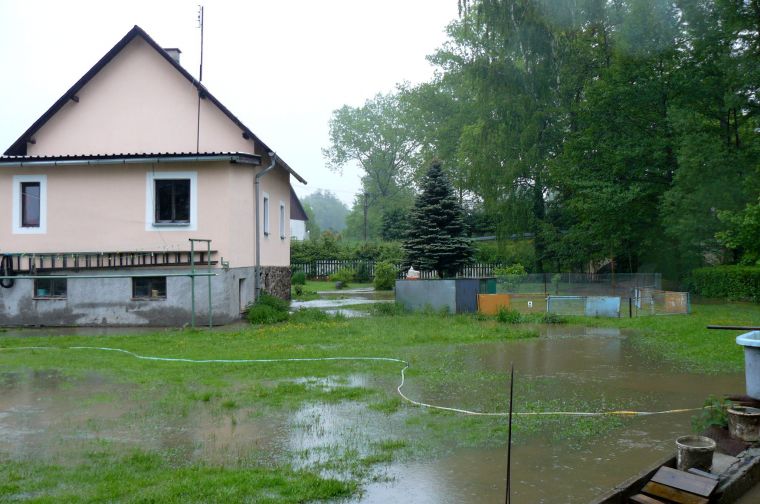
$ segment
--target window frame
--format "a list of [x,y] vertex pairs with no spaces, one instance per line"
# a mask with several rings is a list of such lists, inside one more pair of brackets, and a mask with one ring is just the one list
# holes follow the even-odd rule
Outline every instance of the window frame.
[[[131,286],[132,290],[131,297],[132,300],[148,300],[152,301],[161,300],[166,300],[168,297],[168,286],[167,277],[165,276],[155,275],[157,276],[141,276],[131,277]],[[153,282],[160,281],[158,282],[163,282],[163,289],[158,289],[159,294],[163,290],[163,295],[160,294],[155,297],[151,295],[140,296],[136,295],[136,281],[148,281],[148,291],[149,293],[156,289],[153,288]]]
[[269,225],[270,217],[270,199],[269,194],[265,192],[263,195],[263,208],[262,213],[263,227],[262,225],[264,237],[270,236],[270,223]]
[[[186,178],[165,179],[161,178],[153,180],[155,194],[158,195],[158,185],[169,182],[171,190],[171,199],[170,212],[173,218],[166,220],[160,219],[161,210],[165,210],[160,205],[161,199],[156,196],[154,203],[154,225],[185,225],[190,223],[190,212],[191,200],[190,196],[191,188],[191,181]],[[178,186],[186,186],[188,200],[187,203],[187,219],[177,219],[177,200],[179,195]]]
[[279,223],[280,239],[283,240],[286,238],[286,209],[284,201],[280,200],[279,207]]
[[[198,215],[198,193],[197,172],[193,171],[174,171],[160,172],[148,171],[146,174],[146,202],[145,213],[146,231],[197,231]],[[156,186],[156,180],[189,180],[190,184],[190,188],[189,221],[167,222],[156,222],[157,215]]]
[[[68,296],[68,288],[67,279],[63,278],[35,278],[33,282],[33,299],[44,300],[65,300]],[[40,286],[41,282],[49,282],[48,293],[46,294],[39,294]],[[63,294],[55,294],[55,284],[57,283],[63,285]]]
[[[40,174],[38,175],[14,175],[12,181],[13,186],[12,203],[12,234],[46,234],[47,230],[47,175]],[[22,184],[38,183],[40,192],[39,201],[39,211],[40,217],[38,226],[24,226],[22,221],[24,213],[22,207],[23,202],[22,189]]]

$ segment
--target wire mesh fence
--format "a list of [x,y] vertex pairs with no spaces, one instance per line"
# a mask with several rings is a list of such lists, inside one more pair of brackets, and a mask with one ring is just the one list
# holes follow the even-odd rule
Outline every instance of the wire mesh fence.
[[479,311],[484,314],[495,315],[501,309],[513,310],[522,313],[544,312],[566,316],[609,317],[613,318],[684,314],[690,313],[690,300],[688,292],[677,292],[647,289],[640,289],[631,297],[609,296],[563,296],[514,293],[482,294],[478,296]]
[[604,274],[564,273],[540,273],[536,274],[497,276],[497,292],[504,293],[542,293],[555,296],[609,296],[632,297],[636,289],[650,289],[657,290],[661,289],[661,273],[626,273]]

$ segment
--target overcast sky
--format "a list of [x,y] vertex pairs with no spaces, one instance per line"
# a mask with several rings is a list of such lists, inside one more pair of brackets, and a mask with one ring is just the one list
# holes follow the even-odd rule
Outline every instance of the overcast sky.
[[[445,41],[444,27],[457,16],[457,0],[205,0],[204,83],[211,92],[310,183],[304,187],[292,180],[301,197],[317,189],[329,189],[349,205],[360,184],[356,168],[347,168],[342,176],[328,171],[320,150],[328,145],[328,123],[332,111],[344,105],[358,106],[378,92],[389,92],[399,81],[422,82],[433,76],[433,69],[424,59]],[[0,153],[9,146],[136,23],[162,46],[182,49],[181,64],[197,78],[198,72],[200,32],[197,27],[197,0],[126,0],[122,1],[34,0],[0,0]]]

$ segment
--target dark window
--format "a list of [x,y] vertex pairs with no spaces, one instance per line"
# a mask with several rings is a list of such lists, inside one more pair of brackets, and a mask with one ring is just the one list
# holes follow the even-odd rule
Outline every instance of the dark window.
[[132,297],[135,298],[162,299],[166,299],[166,277],[134,277],[132,280]]
[[67,294],[67,279],[45,279],[39,278],[34,280],[34,297],[39,298],[66,298]]
[[190,179],[160,179],[155,181],[155,223],[190,223]]
[[21,227],[40,227],[40,202],[41,190],[39,182],[21,182]]

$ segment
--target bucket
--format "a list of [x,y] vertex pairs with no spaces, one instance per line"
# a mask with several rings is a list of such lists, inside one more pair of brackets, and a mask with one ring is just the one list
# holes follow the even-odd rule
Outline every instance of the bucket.
[[760,409],[754,408],[736,406],[728,409],[728,416],[729,432],[731,437],[737,439],[747,442],[755,442],[760,440]]
[[708,437],[692,435],[679,437],[676,441],[677,451],[677,470],[686,471],[691,468],[696,468],[705,471],[710,471],[712,467],[713,454],[716,447],[715,441]]
[[744,347],[745,359],[745,378],[747,395],[756,399],[760,399],[760,331],[753,331],[741,335],[736,338],[736,343]]

